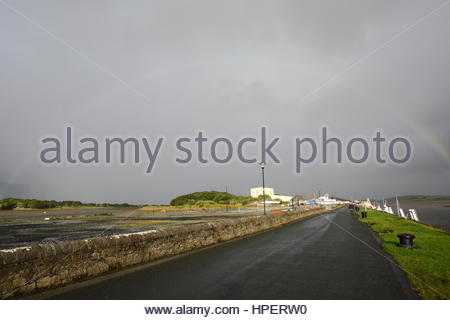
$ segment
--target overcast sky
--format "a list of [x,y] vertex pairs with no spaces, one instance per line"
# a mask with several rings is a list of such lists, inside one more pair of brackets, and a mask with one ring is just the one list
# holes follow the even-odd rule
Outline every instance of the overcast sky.
[[[392,196],[396,194],[450,194],[450,86],[450,6],[443,1],[260,1],[23,1],[0,1],[0,197],[8,196],[60,200],[68,199],[99,202],[166,203],[178,194],[206,190],[227,190],[236,194],[249,194],[249,188],[260,185],[261,176],[258,164],[243,164],[234,156],[230,164],[200,163],[195,161],[187,165],[176,164],[175,157],[183,155],[174,148],[177,137],[195,137],[200,129],[209,138],[226,137],[235,143],[244,136],[259,139],[261,126],[267,126],[269,138],[280,137],[274,151],[282,163],[275,164],[269,160],[266,171],[266,184],[281,194],[315,193],[319,190],[339,196],[356,198]],[[151,174],[145,174],[147,163],[144,156],[141,164],[104,164],[104,153],[99,153],[102,163],[95,165],[43,165],[39,159],[43,138],[51,135],[64,139],[66,126],[74,127],[74,142],[85,136],[97,137],[100,143],[106,137],[147,137],[153,146],[160,136],[165,139]],[[367,163],[358,165],[349,163],[337,164],[331,152],[328,165],[316,160],[300,174],[295,173],[295,139],[310,136],[319,141],[321,126],[328,126],[329,134],[345,141],[357,135],[370,140],[378,130],[389,140],[399,136],[408,138],[413,146],[413,157],[406,165],[376,164],[372,155]],[[256,155],[257,146],[247,150],[248,155]]]

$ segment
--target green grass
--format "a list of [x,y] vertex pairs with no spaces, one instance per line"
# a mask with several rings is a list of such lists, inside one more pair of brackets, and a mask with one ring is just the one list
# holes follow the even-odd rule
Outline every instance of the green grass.
[[[369,225],[379,236],[383,241],[382,247],[386,252],[390,254],[399,265],[407,274],[414,290],[418,292],[423,299],[450,299],[450,234],[445,231],[385,213],[372,210],[368,210],[367,218],[361,220],[361,215],[359,211],[359,220]],[[415,235],[414,243],[415,249],[407,249],[398,246],[399,239],[396,235],[401,233],[410,233]]]

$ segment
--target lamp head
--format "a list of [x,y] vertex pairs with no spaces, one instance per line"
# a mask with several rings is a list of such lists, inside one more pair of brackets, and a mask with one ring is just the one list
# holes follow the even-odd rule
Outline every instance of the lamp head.
[[264,168],[266,165],[266,163],[264,162],[260,162],[259,164],[261,168]]

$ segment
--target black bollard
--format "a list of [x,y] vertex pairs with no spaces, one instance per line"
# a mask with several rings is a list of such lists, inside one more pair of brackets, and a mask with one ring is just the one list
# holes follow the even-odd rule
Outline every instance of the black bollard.
[[412,234],[411,234],[401,233],[403,234],[398,234],[397,236],[400,240],[399,246],[401,247],[408,248],[414,248],[413,239],[416,237]]
[[366,211],[362,211],[361,214],[362,218],[367,218],[367,212]]

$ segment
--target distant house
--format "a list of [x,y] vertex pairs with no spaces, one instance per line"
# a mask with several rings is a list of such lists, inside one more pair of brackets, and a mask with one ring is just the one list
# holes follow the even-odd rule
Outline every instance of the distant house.
[[[265,195],[266,195],[270,196],[272,200],[279,200],[283,202],[290,202],[292,198],[292,196],[288,196],[276,194],[275,193],[273,188],[269,188],[265,187],[264,190]],[[250,193],[251,197],[256,198],[257,198],[262,195],[263,195],[263,188],[261,187],[250,188]]]
[[[252,188],[250,189],[250,193],[251,197],[256,198],[257,198],[262,195],[263,195],[263,188],[261,187],[255,187],[257,188]],[[270,196],[273,200],[274,196],[274,189],[272,188],[266,188],[268,187],[264,188],[264,192],[266,196]]]
[[283,202],[289,202],[291,201],[293,197],[292,196],[288,196],[275,194],[274,197],[274,199],[277,199]]
[[315,198],[315,196],[313,195],[295,195],[292,199],[293,204],[296,205],[312,204],[314,202]]

